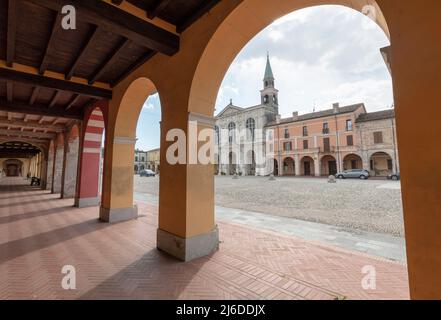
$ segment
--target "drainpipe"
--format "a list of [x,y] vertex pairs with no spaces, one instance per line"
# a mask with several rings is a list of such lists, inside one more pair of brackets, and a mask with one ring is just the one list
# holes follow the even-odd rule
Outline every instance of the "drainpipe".
[[341,161],[340,146],[340,141],[339,130],[338,125],[337,116],[335,116],[336,133],[337,147],[337,158],[339,169],[338,171],[341,172],[343,169],[343,165]]
[[394,118],[391,119],[392,129],[393,140],[394,156],[394,165],[395,167],[394,170],[396,174],[399,170],[398,169],[397,152],[397,144],[395,130],[395,123]]

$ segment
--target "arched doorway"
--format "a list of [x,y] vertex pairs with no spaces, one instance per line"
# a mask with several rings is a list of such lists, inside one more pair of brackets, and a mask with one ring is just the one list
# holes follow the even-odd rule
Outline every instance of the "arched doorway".
[[140,165],[135,166],[135,146],[137,139],[137,127],[140,114],[143,107],[150,96],[159,92],[151,80],[145,77],[139,77],[126,84],[110,102],[109,110],[114,110],[115,114],[112,116],[114,123],[109,125],[109,130],[106,131],[106,146],[104,176],[102,202],[100,212],[100,220],[108,222],[115,222],[132,219],[138,217],[138,209],[134,202],[134,174],[133,170],[140,170]]
[[371,175],[373,176],[382,177],[386,177],[391,174],[392,174],[394,169],[393,160],[391,156],[388,153],[384,152],[377,152],[373,154],[372,154],[370,158],[370,167]]
[[314,160],[312,157],[308,156],[304,156],[301,160],[300,162],[301,164],[301,175],[306,176],[313,176],[315,175],[315,171]]
[[229,170],[228,168],[229,175],[233,175],[238,174],[237,169],[237,158],[235,152],[231,151],[229,154],[229,166],[228,164]]
[[343,159],[343,169],[346,170],[359,169],[363,169],[363,163],[362,159],[359,155],[355,154],[347,154]]
[[294,176],[295,174],[295,162],[293,158],[289,157],[288,157],[283,160],[283,175],[286,176]]
[[278,161],[275,159],[273,159],[273,174],[274,176],[278,176],[279,174],[279,168]]
[[336,159],[333,156],[329,155],[325,155],[327,156],[323,156],[321,160],[321,174],[324,176],[335,175],[337,172],[337,163]]
[[22,176],[23,168],[23,163],[21,160],[15,159],[10,159],[3,162],[3,169],[5,173],[6,177],[20,177]]

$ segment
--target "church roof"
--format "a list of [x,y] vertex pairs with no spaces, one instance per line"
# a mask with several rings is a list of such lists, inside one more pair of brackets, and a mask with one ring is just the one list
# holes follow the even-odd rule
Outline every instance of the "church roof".
[[376,112],[361,114],[356,120],[357,123],[372,121],[376,121],[381,120],[390,119],[395,117],[395,112],[392,108],[392,110],[385,110]]
[[280,124],[285,124],[304,121],[309,120],[336,115],[342,115],[340,114],[350,113],[354,112],[360,108],[360,107],[365,108],[363,102],[358,104],[350,105],[349,106],[339,107],[337,112],[335,114],[334,109],[330,109],[301,115],[295,118],[291,117],[283,119],[282,118],[278,124],[277,121],[273,121],[267,124],[267,126],[274,126]]
[[234,105],[231,103],[225,107],[215,118],[222,117],[227,111],[232,110],[236,111],[237,112],[242,111],[245,109]]
[[269,54],[267,56],[267,61],[266,66],[264,79],[274,79],[273,73],[270,61]]

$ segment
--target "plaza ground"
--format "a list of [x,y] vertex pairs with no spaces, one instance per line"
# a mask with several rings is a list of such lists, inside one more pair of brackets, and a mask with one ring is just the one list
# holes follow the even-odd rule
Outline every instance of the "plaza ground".
[[[325,224],[338,227],[351,232],[362,231],[388,234],[400,237],[404,236],[404,228],[400,182],[383,180],[338,180],[336,184],[331,184],[322,178],[304,178],[278,177],[274,182],[265,177],[242,177],[236,180],[226,176],[219,177],[215,179],[216,195],[216,205],[221,207],[237,209]],[[135,193],[159,195],[159,177],[153,178],[141,178],[135,175]]]
[[[409,299],[409,292],[407,270],[404,264],[289,236],[223,221],[218,222],[220,233],[220,250],[213,254],[187,263],[179,262],[156,249],[157,206],[138,201],[140,218],[116,224],[98,222],[99,206],[82,209],[73,208],[73,199],[59,199],[59,195],[28,186],[28,182],[18,178],[9,178],[0,180],[0,299],[332,299]],[[61,284],[64,275],[60,272],[65,265],[75,266],[77,281],[75,290],[63,290]],[[372,290],[363,289],[361,284],[364,276],[362,268],[370,265],[376,269],[376,288]]]

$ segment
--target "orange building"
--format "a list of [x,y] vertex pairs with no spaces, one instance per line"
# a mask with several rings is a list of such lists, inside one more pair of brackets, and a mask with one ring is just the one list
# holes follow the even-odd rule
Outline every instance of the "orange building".
[[281,176],[327,176],[335,174],[339,171],[350,169],[365,169],[370,171],[372,176],[383,176],[399,171],[394,111],[390,110],[371,113],[367,113],[364,104],[359,104],[340,107],[337,102],[332,109],[300,115],[296,111],[291,118],[282,119],[278,115],[277,120],[268,124],[266,129],[272,131],[270,141],[267,145],[267,155],[274,159],[274,174]]

